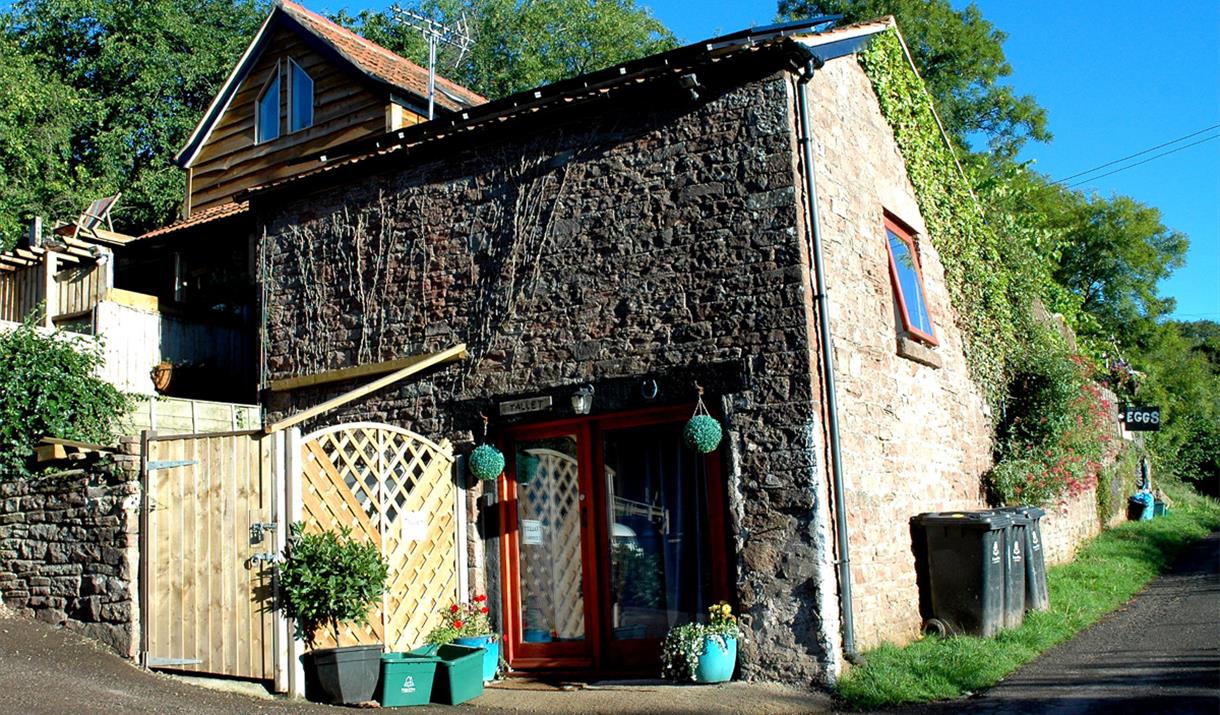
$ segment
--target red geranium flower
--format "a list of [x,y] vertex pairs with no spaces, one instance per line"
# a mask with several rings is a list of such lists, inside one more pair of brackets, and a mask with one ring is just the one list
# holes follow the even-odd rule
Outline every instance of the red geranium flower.
[[489,611],[488,607],[482,607],[480,610],[480,612],[485,614],[489,612]]
[[454,628],[461,629],[464,623],[460,620],[455,620],[453,623]]
[[457,604],[453,604],[450,608],[451,613],[456,613],[459,611],[459,607]]
[[482,602],[486,601],[487,597],[486,595],[476,595],[473,600],[476,602]]

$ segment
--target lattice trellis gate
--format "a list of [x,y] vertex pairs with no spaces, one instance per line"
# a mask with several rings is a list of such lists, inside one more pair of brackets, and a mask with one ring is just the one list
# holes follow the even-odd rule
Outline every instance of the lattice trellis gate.
[[[297,461],[289,467],[289,507],[308,533],[348,526],[355,536],[377,545],[389,564],[388,589],[380,604],[369,613],[368,625],[348,624],[341,629],[339,646],[383,642],[387,650],[400,651],[421,645],[428,632],[440,622],[440,610],[459,599],[464,573],[463,505],[453,474],[453,452],[447,440],[438,444],[405,429],[378,423],[353,423],[322,429],[302,437],[290,437],[299,447],[288,451]],[[317,647],[334,647],[333,635],[319,634]]]

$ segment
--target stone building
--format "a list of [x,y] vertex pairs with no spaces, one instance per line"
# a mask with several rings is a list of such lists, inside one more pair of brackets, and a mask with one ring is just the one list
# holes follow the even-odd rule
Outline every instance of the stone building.
[[[912,638],[921,624],[908,521],[916,512],[981,506],[981,476],[990,461],[990,431],[983,399],[968,374],[957,315],[894,137],[854,51],[895,25],[884,20],[830,30],[816,20],[736,33],[348,142],[299,159],[297,174],[234,194],[254,225],[264,304],[263,381],[281,380],[466,345],[470,357],[366,396],[317,419],[316,425],[375,419],[455,443],[462,455],[485,438],[502,449],[509,463],[500,479],[482,484],[458,468],[468,499],[471,589],[490,593],[512,667],[602,673],[654,672],[660,636],[723,598],[739,609],[744,628],[739,677],[803,683],[834,681],[847,651]],[[703,457],[682,444],[681,432],[701,393],[726,432],[719,449]],[[267,392],[268,411],[279,417],[325,401],[359,382]]]

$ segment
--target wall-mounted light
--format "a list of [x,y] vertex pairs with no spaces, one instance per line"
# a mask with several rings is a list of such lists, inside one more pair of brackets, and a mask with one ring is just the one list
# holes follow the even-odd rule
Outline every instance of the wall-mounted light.
[[592,407],[594,390],[592,385],[586,384],[579,388],[571,397],[571,404],[574,413],[578,415],[586,415],[590,413]]

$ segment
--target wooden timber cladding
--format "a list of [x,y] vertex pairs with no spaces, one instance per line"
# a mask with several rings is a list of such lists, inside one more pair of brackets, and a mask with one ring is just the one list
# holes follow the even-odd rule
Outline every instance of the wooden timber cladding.
[[272,522],[273,485],[269,440],[260,439],[260,432],[232,432],[219,434],[148,438],[145,455],[148,502],[145,560],[148,640],[145,646],[149,666],[267,680],[274,677],[273,648],[272,567],[250,561],[251,555],[275,550],[274,533],[255,542],[251,537],[251,524]]
[[[390,117],[388,96],[385,91],[372,88],[368,80],[353,69],[339,65],[321,54],[298,34],[284,26],[272,33],[266,49],[243,81],[190,168],[189,203],[191,212],[228,202],[237,192],[316,167],[295,163],[302,157],[354,139],[386,131]],[[287,108],[289,85],[288,60],[295,61],[314,81],[314,125],[296,132],[288,132]],[[277,67],[280,74],[280,137],[256,146],[254,139],[255,104],[260,93]],[[397,120],[406,126],[423,120],[411,111],[396,112]]]
[[[355,537],[377,545],[389,566],[387,590],[380,603],[370,611],[367,624],[342,624],[338,646],[382,642],[389,651],[401,651],[421,645],[429,632],[441,622],[441,609],[455,602],[458,596],[458,541],[457,506],[458,490],[452,474],[453,456],[449,442],[434,443],[415,433],[386,425],[359,423],[324,429],[303,438],[301,450],[301,518],[308,533],[348,526]],[[333,647],[336,643],[331,633],[318,631],[316,647]]]

